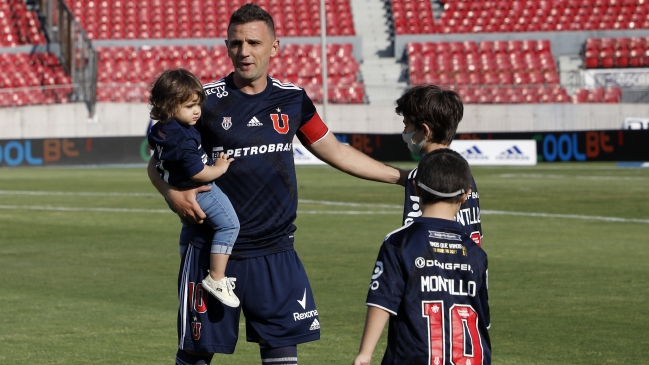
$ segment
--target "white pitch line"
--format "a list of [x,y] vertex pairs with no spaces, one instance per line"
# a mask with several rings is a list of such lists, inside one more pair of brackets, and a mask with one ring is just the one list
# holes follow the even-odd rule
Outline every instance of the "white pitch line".
[[71,207],[36,206],[28,206],[6,205],[0,205],[0,209],[7,210],[28,210],[51,211],[58,211],[81,212],[101,212],[124,213],[173,213],[169,210],[159,209],[141,209],[119,208],[113,208]]
[[561,214],[540,213],[526,212],[497,211],[497,210],[481,210],[479,213],[489,215],[501,215],[524,216],[534,217],[553,218],[564,218],[571,219],[592,220],[613,222],[638,223],[649,224],[649,219],[642,219],[624,218],[616,217],[594,216],[581,215]]
[[302,199],[297,200],[299,203],[310,204],[325,205],[338,206],[361,207],[367,207],[388,208],[401,209],[404,207],[400,205],[381,204],[365,203],[338,202],[334,201],[325,201]]
[[[649,219],[640,219],[613,217],[578,215],[526,212],[501,211],[493,210],[482,210],[480,214],[491,215],[504,215],[533,217],[550,218],[558,218],[588,220],[628,223],[634,223],[649,224]],[[69,207],[34,206],[0,205],[0,210],[31,210],[52,211],[75,212],[97,212],[120,213],[153,213],[160,214],[171,213],[171,210],[161,209],[140,209],[118,208],[91,208]],[[306,214],[313,215],[317,214],[338,215],[400,215],[402,211],[375,210],[352,211],[310,210],[299,210],[297,214]]]
[[19,195],[42,196],[114,196],[119,197],[123,196],[128,197],[151,197],[160,196],[159,194],[151,193],[123,193],[101,192],[73,192],[51,191],[31,191],[9,190],[0,190],[0,195]]
[[571,175],[560,175],[538,174],[528,174],[513,173],[509,174],[501,174],[497,176],[504,178],[514,178],[549,179],[573,179],[596,180],[608,180],[615,181],[619,180],[626,181],[640,181],[649,180],[649,178],[645,177],[627,177],[623,176],[619,177],[615,176],[583,176],[579,175],[575,176]]

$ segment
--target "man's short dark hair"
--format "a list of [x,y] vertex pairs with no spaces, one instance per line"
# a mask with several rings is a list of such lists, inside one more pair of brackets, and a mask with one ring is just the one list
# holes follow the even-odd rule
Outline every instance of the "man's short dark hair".
[[[472,176],[468,162],[457,152],[448,148],[439,148],[425,155],[419,163],[416,178],[416,183],[421,183],[431,189],[441,193],[452,193],[463,189],[465,193],[471,188]],[[438,202],[461,203],[463,193],[453,197],[441,197],[426,191],[418,186],[420,193],[420,204],[424,205],[438,203]]]
[[249,3],[242,6],[238,9],[231,15],[230,20],[228,26],[228,32],[232,25],[237,25],[249,23],[257,21],[261,21],[265,23],[267,27],[271,32],[273,37],[275,37],[275,30],[273,18],[272,19],[271,15],[262,8],[252,3]]
[[396,113],[406,118],[419,128],[425,123],[433,133],[432,142],[450,145],[455,136],[458,125],[463,116],[463,106],[461,98],[457,93],[451,90],[445,90],[435,85],[422,85],[413,87],[409,90],[397,100]]

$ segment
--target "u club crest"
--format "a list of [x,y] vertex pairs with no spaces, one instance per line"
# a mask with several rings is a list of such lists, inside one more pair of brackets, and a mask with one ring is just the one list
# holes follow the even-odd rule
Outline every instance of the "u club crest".
[[223,117],[222,126],[226,131],[232,127],[231,117]]

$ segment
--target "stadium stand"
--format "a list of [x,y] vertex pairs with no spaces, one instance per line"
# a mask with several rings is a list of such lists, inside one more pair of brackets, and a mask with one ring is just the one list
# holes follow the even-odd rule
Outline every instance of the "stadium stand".
[[[97,96],[99,101],[126,102],[139,102],[146,101],[148,97],[147,84],[164,68],[182,67],[194,72],[205,83],[224,77],[231,72],[232,68],[225,46],[186,46],[142,46],[137,50],[133,47],[99,47],[99,63]],[[292,82],[304,88],[315,102],[322,102],[321,49],[319,45],[301,44],[287,44],[277,57],[272,58],[269,67],[270,75],[284,82]],[[328,83],[331,87],[328,100],[337,103],[364,103],[364,92],[363,85],[359,78],[359,65],[352,53],[352,44],[329,44],[327,48]]]
[[620,38],[588,38],[585,44],[584,51],[584,64],[585,68],[612,68],[645,67],[648,65],[649,51],[646,47],[647,41],[649,37],[632,37],[630,38],[622,37]]
[[48,53],[35,53],[31,54],[21,53],[0,53],[0,97],[0,106],[12,106],[63,103],[69,102],[69,95],[72,91],[72,79],[67,75],[54,54]]
[[565,89],[561,87],[556,64],[550,50],[550,43],[546,40],[511,40],[509,41],[481,41],[479,44],[471,41],[457,42],[428,42],[418,43],[412,42],[407,45],[408,66],[410,83],[414,85],[431,83],[453,88],[459,92],[465,103],[504,103],[571,102]]
[[46,39],[41,29],[37,14],[33,11],[28,11],[24,1],[22,0],[0,0],[0,47],[14,47],[21,45],[31,44],[33,45],[46,43]]
[[[210,38],[225,38],[230,14],[248,1],[237,0],[66,0],[73,13],[91,39],[113,39]],[[320,0],[256,0],[255,3],[266,9],[274,18],[277,36],[283,37],[318,36],[320,32]],[[355,34],[349,0],[327,0],[325,6],[327,25],[327,36],[351,36]],[[218,14],[214,16],[205,16],[205,14]]]
[[[502,0],[498,1],[470,0],[445,0],[439,19],[434,19],[433,13],[417,7],[419,3],[428,3],[428,1],[400,0],[391,0],[396,34],[469,33],[490,33],[574,31],[591,30],[649,29],[649,3],[644,0],[528,0],[524,1]],[[413,26],[418,16],[419,22],[425,26]]]
[[591,90],[582,88],[576,90],[575,94],[573,96],[573,103],[616,103],[620,102],[622,92],[620,88],[610,87],[612,88],[595,88]]

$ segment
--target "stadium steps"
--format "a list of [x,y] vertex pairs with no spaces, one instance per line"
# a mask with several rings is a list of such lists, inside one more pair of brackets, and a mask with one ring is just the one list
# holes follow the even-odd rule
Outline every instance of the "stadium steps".
[[386,1],[378,0],[350,0],[357,35],[363,38],[363,61],[361,68],[367,96],[371,105],[393,104],[407,87],[406,83],[399,80],[402,73],[402,66],[394,56],[389,20],[386,16],[390,11]]

